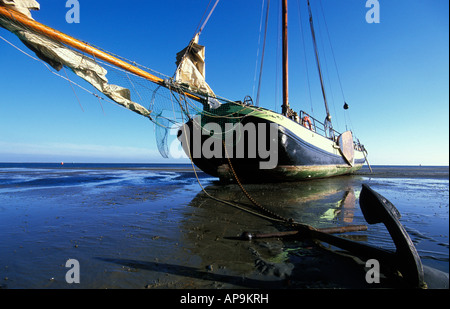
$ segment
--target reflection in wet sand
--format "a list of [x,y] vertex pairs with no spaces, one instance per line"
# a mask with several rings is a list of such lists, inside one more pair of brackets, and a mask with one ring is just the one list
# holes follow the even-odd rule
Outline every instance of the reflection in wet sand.
[[[189,204],[196,208],[195,216],[182,221],[184,242],[190,245],[191,253],[199,256],[205,270],[224,275],[236,274],[242,277],[242,282],[248,280],[268,282],[275,288],[288,287],[363,287],[367,285],[364,274],[364,267],[350,258],[344,257],[327,250],[309,240],[293,239],[261,239],[250,241],[240,241],[236,238],[246,231],[270,233],[286,229],[286,226],[253,215],[211,199],[201,191]],[[290,184],[286,186],[281,184],[261,185],[246,185],[245,189],[257,201],[272,212],[299,222],[317,227],[344,226],[350,224],[366,224],[358,208],[355,191],[359,192],[360,188],[355,187],[358,183],[355,178],[342,177],[329,180],[322,180]],[[237,185],[218,186],[213,184],[204,189],[210,194],[218,198],[236,203],[241,207],[254,208]],[[356,234],[363,241],[366,236]]]
[[[245,190],[260,204],[269,210],[285,218],[290,218],[295,221],[319,227],[323,225],[327,225],[331,222],[341,224],[352,223],[357,200],[360,190],[356,185],[355,178],[343,177],[339,177],[331,180],[325,179],[303,182],[284,184],[267,184],[245,185]],[[212,185],[205,189],[210,194],[217,198],[228,201],[232,201],[240,205],[250,207],[254,207],[244,194],[239,186],[235,185],[219,186]],[[202,192],[196,198],[203,198]],[[193,204],[196,203],[194,198]]]

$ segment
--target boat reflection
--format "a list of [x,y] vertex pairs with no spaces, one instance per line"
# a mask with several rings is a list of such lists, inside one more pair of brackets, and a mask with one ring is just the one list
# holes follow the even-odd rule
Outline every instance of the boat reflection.
[[[198,261],[200,269],[233,278],[233,282],[221,282],[220,287],[228,287],[228,284],[256,287],[245,282],[268,282],[282,286],[285,279],[294,276],[306,276],[298,286],[315,286],[316,276],[331,275],[328,267],[339,267],[340,263],[331,252],[316,246],[310,240],[261,239],[250,241],[237,240],[245,231],[271,233],[283,230],[285,226],[223,203],[209,197],[208,194],[217,199],[225,200],[245,209],[255,209],[238,185],[218,185],[212,184],[205,188],[206,193],[201,190],[190,203],[189,216],[182,219],[181,224],[183,246],[190,252],[190,258]],[[252,198],[269,210],[283,217],[319,228],[361,224],[366,223],[359,209],[358,198],[362,181],[357,177],[335,177],[337,178],[285,184],[263,184],[245,185],[245,189]],[[334,278],[331,286],[340,287],[339,278]],[[323,269],[324,260],[327,264]]]
[[[324,227],[349,224],[364,224],[366,223],[359,210],[358,199],[361,188],[361,181],[356,177],[344,177],[346,176],[327,179],[313,180],[306,182],[301,182],[285,184],[247,184],[243,187],[255,201],[270,211],[284,218],[290,218],[297,222],[311,225],[318,228]],[[235,184],[231,185],[211,185],[205,188],[206,192],[215,198],[238,204],[243,207],[258,210],[246,196],[238,185]],[[203,199],[208,199],[208,196],[202,190],[193,200],[191,204],[196,205]],[[220,204],[220,208],[225,208],[229,206],[224,204]]]

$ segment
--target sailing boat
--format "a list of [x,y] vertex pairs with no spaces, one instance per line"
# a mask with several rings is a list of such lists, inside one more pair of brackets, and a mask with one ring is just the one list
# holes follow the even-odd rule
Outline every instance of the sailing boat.
[[[281,114],[264,108],[252,106],[252,99],[247,97],[243,102],[226,102],[220,105],[205,105],[204,112],[199,119],[190,119],[185,128],[179,132],[179,140],[185,144],[184,150],[198,167],[209,174],[218,177],[223,181],[260,182],[278,182],[327,177],[352,173],[360,169],[366,160],[367,151],[359,141],[354,141],[351,131],[339,133],[333,129],[325,92],[315,36],[313,20],[310,4],[308,0],[309,17],[317,65],[326,111],[326,117],[323,123],[302,111],[298,113],[291,109],[289,102],[288,67],[287,0],[282,0],[283,66],[283,102]],[[197,36],[190,46],[198,50]],[[210,147],[218,151],[211,155]],[[275,131],[269,133],[271,126]],[[218,142],[213,146],[215,137]],[[196,134],[192,131],[203,131]],[[269,155],[265,150],[269,147]],[[263,151],[257,153],[255,149]],[[211,126],[216,123],[220,126]]]
[[[240,101],[233,101],[217,96],[204,80],[204,46],[198,44],[199,36],[206,22],[188,46],[177,55],[177,68],[175,77],[169,77],[99,49],[37,22],[32,18],[31,10],[39,10],[39,3],[34,0],[0,0],[0,25],[18,36],[24,44],[36,54],[40,60],[51,66],[57,72],[66,67],[93,86],[110,100],[149,119],[157,125],[158,148],[163,156],[167,156],[167,131],[171,125],[179,125],[178,138],[185,152],[196,166],[205,172],[224,181],[261,182],[280,182],[333,176],[351,173],[361,168],[366,160],[367,151],[358,141],[354,142],[351,130],[341,134],[333,130],[324,91],[324,99],[327,112],[324,124],[300,110],[299,115],[291,109],[288,98],[287,43],[287,0],[283,0],[283,102],[281,114],[252,104],[251,97]],[[113,71],[123,76],[117,85],[112,83],[107,71]],[[321,76],[317,47],[315,47],[318,69]],[[311,32],[314,37],[312,17],[310,9]],[[175,109],[180,114],[172,113],[173,117],[166,111]],[[217,1],[207,18],[217,5]]]

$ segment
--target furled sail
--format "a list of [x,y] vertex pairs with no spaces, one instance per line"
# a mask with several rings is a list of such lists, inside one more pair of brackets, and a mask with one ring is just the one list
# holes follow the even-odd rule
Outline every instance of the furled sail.
[[197,34],[187,47],[178,53],[177,54],[177,59],[176,63],[177,67],[176,76],[176,81],[179,83],[188,85],[191,90],[198,92],[206,93],[209,96],[215,97],[215,96],[212,90],[205,80],[205,47],[198,44],[199,35]]
[[0,4],[3,4],[27,16],[27,17],[32,19],[31,10],[39,10],[40,6],[38,2],[34,0],[0,0]]
[[[147,117],[151,114],[149,111],[141,105],[132,101],[129,89],[116,85],[110,84],[106,75],[108,71],[100,65],[94,59],[67,47],[61,43],[48,37],[33,31],[13,18],[9,19],[0,15],[0,25],[18,36],[23,43],[29,48],[36,53],[38,57],[52,66],[55,70],[59,71],[65,66],[71,69],[74,73],[88,82],[112,100],[128,109]],[[23,14],[32,19],[30,10],[39,10],[39,3],[33,0],[0,0],[0,5],[7,7]]]

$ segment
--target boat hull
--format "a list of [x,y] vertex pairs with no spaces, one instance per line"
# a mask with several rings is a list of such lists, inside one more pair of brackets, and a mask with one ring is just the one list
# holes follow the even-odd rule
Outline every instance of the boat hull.
[[[253,135],[238,134],[243,141],[244,154],[239,156],[236,149],[238,144],[235,139],[231,144],[225,135],[215,135],[221,142],[211,143],[212,134],[199,134],[201,142],[195,141],[195,134],[183,134],[183,132],[193,132],[196,127],[200,127],[212,122],[217,124],[219,117],[203,117],[200,121],[190,120],[178,134],[180,140],[186,153],[193,161],[196,166],[208,174],[219,178],[223,182],[233,182],[238,178],[241,182],[250,183],[285,182],[328,177],[352,173],[361,168],[365,161],[363,151],[354,149],[354,157],[350,163],[343,154],[336,140],[330,139],[308,129],[296,122],[272,111],[254,107],[237,108],[237,113],[232,113],[243,127],[256,129]],[[216,156],[206,155],[199,148],[203,149],[207,143],[209,149],[214,143],[216,148],[221,147],[221,151],[214,149]],[[272,158],[268,157],[267,152],[259,153],[252,152],[252,147],[265,150],[271,150]],[[221,112],[229,116],[231,107],[227,107]],[[269,135],[269,125],[276,127],[276,131]],[[252,136],[257,139],[256,143],[251,141]],[[222,123],[223,132],[227,131]],[[270,142],[276,139],[276,144]]]

